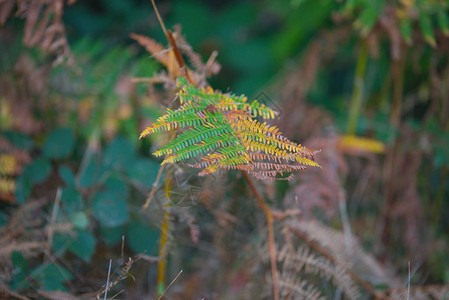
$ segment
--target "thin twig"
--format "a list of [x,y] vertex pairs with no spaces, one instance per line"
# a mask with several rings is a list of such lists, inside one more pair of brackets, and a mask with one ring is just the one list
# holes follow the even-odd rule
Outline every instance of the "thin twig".
[[107,299],[107,294],[109,286],[109,282],[111,269],[112,259],[110,259],[109,264],[107,279],[105,290],[104,299],[105,300]]
[[121,250],[121,255],[122,261],[120,262],[124,263],[124,249],[125,237],[126,236],[122,235],[122,239]]
[[409,300],[410,294],[410,282],[411,278],[410,265],[410,260],[408,263],[408,287],[407,300]]
[[190,83],[194,85],[195,86],[197,86],[196,82],[192,79],[188,71],[185,67],[185,62],[180,52],[172,33],[169,29],[168,32],[168,39],[171,46],[175,55],[176,60],[178,63],[180,71],[181,71],[188,81]]
[[277,275],[276,254],[273,226],[273,218],[272,213],[270,209],[261,196],[255,187],[251,179],[246,172],[242,171],[243,176],[246,181],[250,187],[250,188],[256,197],[260,205],[265,213],[267,221],[268,234],[269,242],[269,250],[271,266],[272,278],[273,292],[275,300],[279,300],[279,295]]
[[173,284],[183,271],[184,270],[180,270],[180,271],[171,282],[163,292],[158,298],[158,300],[162,299],[161,298],[166,292],[170,287]]
[[147,198],[145,203],[142,208],[143,209],[149,208],[148,207],[154,195],[157,190],[158,184],[163,171],[165,167],[165,165],[161,165],[157,174],[157,176],[152,188],[152,189]]
[[48,226],[47,241],[47,248],[50,252],[51,249],[54,232],[54,228],[53,224],[55,223],[59,208],[60,204],[61,196],[62,192],[61,188],[58,188],[57,191],[51,217],[50,222],[50,226]]
[[165,284],[166,266],[167,244],[170,227],[170,209],[171,205],[170,198],[171,186],[172,168],[169,168],[165,180],[165,185],[164,189],[166,201],[163,208],[164,210],[164,214],[162,220],[160,240],[158,256],[162,258],[158,261],[157,272],[157,295],[159,296],[161,295],[160,291],[161,291]]
[[164,257],[154,256],[144,255],[146,254],[141,254],[139,257],[144,260],[151,263],[154,262],[159,262],[160,260],[166,258]]
[[9,289],[7,285],[1,282],[0,283],[0,296],[9,296],[17,299],[24,300],[31,300],[31,299],[25,296],[23,296],[16,292]]
[[151,0],[153,7],[155,11],[156,15],[164,33],[168,40],[168,35],[167,30],[161,17],[158,10],[154,0]]
[[118,296],[119,295],[126,290],[123,289],[120,291],[112,297],[109,299],[111,300]]

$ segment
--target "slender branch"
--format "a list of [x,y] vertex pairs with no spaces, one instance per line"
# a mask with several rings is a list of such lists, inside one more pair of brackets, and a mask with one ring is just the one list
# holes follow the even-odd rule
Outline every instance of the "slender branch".
[[158,300],[160,300],[162,297],[170,287],[177,279],[181,274],[183,271],[184,270],[180,270],[180,271],[176,276],[171,282],[168,286],[158,298]]
[[58,187],[57,191],[51,217],[50,222],[48,227],[47,238],[47,247],[48,251],[51,251],[52,244],[54,233],[54,226],[58,212],[61,200],[62,190]]
[[164,213],[162,221],[161,232],[159,247],[158,256],[162,258],[158,261],[157,270],[157,296],[160,297],[164,292],[165,287],[166,271],[166,267],[167,261],[166,257],[167,251],[167,245],[169,229],[170,219],[170,210],[171,204],[170,200],[171,182],[172,170],[169,168],[166,175],[164,188],[166,203],[163,204],[164,209]]
[[361,42],[359,55],[356,68],[356,72],[355,76],[354,81],[353,93],[351,101],[348,121],[347,134],[355,134],[362,104],[363,97],[364,83],[364,79],[367,61],[368,55],[368,46],[366,40],[362,40]]
[[168,37],[167,30],[163,21],[160,15],[154,0],[151,0],[151,2],[155,11],[157,17],[161,27],[168,41]]
[[171,31],[169,29],[168,31],[168,40],[172,48],[175,55],[176,60],[178,63],[180,71],[181,71],[188,81],[189,82],[195,86],[197,86],[196,82],[192,79],[188,71],[185,67],[185,62],[181,54]]
[[404,50],[400,58],[398,61],[394,61],[392,66],[393,70],[392,72],[393,78],[393,101],[391,109],[390,124],[396,128],[399,128],[400,122],[403,90],[404,76],[405,56],[406,54]]
[[269,243],[269,250],[271,266],[272,278],[273,289],[274,299],[279,300],[279,292],[277,276],[276,253],[273,226],[273,218],[272,213],[270,209],[260,194],[255,187],[253,182],[246,172],[242,171],[243,176],[252,191],[256,197],[266,216],[267,222],[268,233]]
[[149,208],[148,207],[154,195],[157,190],[158,184],[163,171],[165,167],[165,165],[161,165],[160,167],[156,178],[151,191],[148,196],[145,203],[142,208],[143,209]]
[[108,299],[107,298],[107,294],[109,289],[109,284],[111,269],[112,259],[109,260],[109,265],[108,270],[107,279],[104,295],[104,300]]

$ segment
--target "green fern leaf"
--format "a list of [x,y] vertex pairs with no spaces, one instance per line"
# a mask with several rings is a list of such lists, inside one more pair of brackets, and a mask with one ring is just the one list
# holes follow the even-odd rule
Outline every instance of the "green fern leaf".
[[[178,131],[177,136],[154,153],[155,156],[166,156],[161,164],[184,162],[190,167],[202,169],[199,175],[205,175],[221,170],[237,169],[245,171],[259,179],[268,180],[290,180],[293,175],[285,177],[278,177],[286,173],[301,170],[309,166],[319,166],[314,160],[314,152],[289,140],[280,133],[279,129],[266,123],[261,123],[253,117],[261,117],[265,119],[274,118],[278,113],[255,100],[249,103],[245,96],[239,96],[213,91],[210,87],[199,89],[187,83],[186,78],[179,78],[178,83],[179,90],[178,95],[181,105],[178,109],[174,110],[167,109],[166,113],[142,132],[141,138],[151,134],[166,131]],[[187,162],[197,156],[201,160],[193,165]]]

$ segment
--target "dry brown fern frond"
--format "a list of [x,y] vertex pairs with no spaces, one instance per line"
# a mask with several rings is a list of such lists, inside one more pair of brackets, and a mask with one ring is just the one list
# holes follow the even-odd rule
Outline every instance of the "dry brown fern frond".
[[396,247],[398,241],[405,246],[410,256],[417,261],[423,261],[429,252],[429,243],[425,241],[429,239],[429,234],[425,231],[428,226],[424,226],[426,222],[420,194],[418,190],[418,178],[424,153],[416,142],[419,138],[417,133],[409,129],[404,126],[401,130],[399,138],[397,142],[399,146],[389,149],[386,157],[383,177],[384,191],[383,218],[379,224],[379,228],[382,228],[382,240],[387,249]]
[[405,300],[409,299],[418,300],[445,300],[449,299],[449,285],[424,285],[426,286],[412,287],[410,289],[410,294],[408,288],[395,289],[389,291],[391,298],[395,300]]
[[[311,252],[310,248],[306,247],[299,247],[296,251],[289,245],[285,245],[280,252],[278,258],[283,263],[282,272],[282,276],[285,278],[294,278],[301,279],[306,274],[313,274],[334,282],[336,286],[342,289],[349,299],[359,299],[362,297],[355,281],[346,273],[344,268],[335,264],[324,257],[317,256]],[[312,289],[315,295],[317,289]]]
[[[61,0],[6,0],[0,2],[0,24],[4,25],[9,17],[11,16],[15,6],[17,6],[16,15],[25,20],[25,24],[23,40],[24,45],[28,47],[33,47],[37,46],[42,50],[50,53],[56,56],[54,63],[56,65],[66,61],[70,65],[74,65],[73,57],[67,39],[65,29],[62,18],[65,1]],[[66,4],[70,5],[77,0],[68,0]]]
[[181,34],[181,30],[180,26],[175,26],[176,41],[182,53],[186,55],[189,60],[191,67],[197,72],[196,76],[201,77],[200,83],[204,83],[207,78],[220,72],[221,66],[215,59],[218,54],[217,50],[212,53],[205,65],[201,59],[201,55],[194,51],[190,45]]
[[376,285],[399,286],[399,283],[395,283],[394,278],[387,273],[380,265],[374,257],[363,249],[353,235],[349,236],[342,231],[339,231],[326,226],[314,220],[307,221],[291,220],[285,223],[287,227],[297,233],[301,233],[312,241],[316,242],[322,248],[334,259],[337,264],[353,272],[361,279],[369,283],[374,286]]
[[319,173],[314,170],[310,170],[306,172],[299,173],[299,183],[285,196],[284,203],[290,207],[297,207],[303,211],[304,215],[311,215],[316,208],[320,208],[327,218],[329,219],[338,212],[338,204],[345,195],[345,190],[340,179],[347,175],[348,171],[348,166],[345,157],[337,150],[338,136],[333,137],[321,138],[317,138],[307,141],[313,147],[318,147],[323,150],[317,154],[317,159],[321,164],[323,168]]
[[19,231],[27,225],[27,221],[31,220],[27,216],[42,208],[46,204],[45,200],[41,199],[41,200],[30,201],[21,206],[19,209],[17,209],[8,221],[6,225],[0,228],[0,237],[5,238],[13,232]]
[[44,206],[48,203],[45,199],[27,202],[15,211],[9,219],[5,226],[0,228],[0,266],[7,266],[11,263],[10,259],[11,255],[14,251],[20,252],[25,257],[30,257],[39,255],[46,252],[49,246],[48,242],[51,237],[50,233],[54,233],[61,232],[69,234],[73,232],[73,223],[61,223],[47,224],[46,215],[43,210]]
[[309,281],[301,281],[296,279],[289,274],[285,275],[282,272],[279,276],[279,280],[280,296],[284,299],[298,299],[323,300],[326,298],[322,297],[320,291],[316,288],[310,285]]
[[[200,55],[196,52],[192,48],[183,37],[179,26],[175,26],[175,32],[173,33],[173,37],[180,52],[186,56],[189,60],[191,67],[190,69],[187,65],[180,66],[177,60],[176,53],[172,48],[164,46],[153,39],[142,35],[132,33],[130,37],[135,40],[149,52],[153,58],[154,58],[166,68],[167,72],[162,71],[153,75],[152,78],[137,78],[133,81],[145,81],[151,83],[163,83],[165,90],[172,91],[176,89],[176,79],[180,76],[186,76],[199,87],[207,86],[207,78],[218,73],[222,67],[215,60],[217,53],[213,52],[209,59],[205,64],[203,63]],[[173,97],[163,97],[166,99],[170,99]]]
[[133,33],[129,35],[131,36],[130,37],[135,40],[149,52],[152,56],[156,60],[163,65],[168,69],[169,69],[170,63],[169,52],[164,46],[157,42],[153,39],[152,38],[137,34]]
[[18,242],[10,241],[9,243],[1,247],[0,248],[0,258],[3,260],[8,260],[13,252],[19,252],[22,254],[26,257],[34,256],[38,254],[43,252],[46,245],[46,243],[44,242],[36,242],[32,241],[26,242]]

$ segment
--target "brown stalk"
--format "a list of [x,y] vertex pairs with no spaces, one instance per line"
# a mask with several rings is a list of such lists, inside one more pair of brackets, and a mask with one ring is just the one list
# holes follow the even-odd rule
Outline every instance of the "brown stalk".
[[169,29],[168,32],[168,39],[173,51],[175,55],[176,60],[179,64],[179,68],[188,81],[189,82],[195,86],[197,86],[196,82],[191,78],[188,71],[185,67],[185,62],[181,54],[171,31]]
[[269,243],[269,250],[271,266],[272,278],[273,289],[274,299],[277,300],[279,299],[279,293],[277,275],[276,256],[276,252],[274,236],[273,225],[273,217],[272,212],[255,187],[253,182],[246,172],[242,171],[243,176],[245,180],[256,197],[260,206],[261,206],[266,216],[267,222],[268,233]]
[[406,54],[404,49],[397,61],[393,61],[392,69],[393,79],[393,101],[391,109],[390,124],[397,128],[399,127],[401,114],[402,99],[404,80],[404,76],[405,58]]

